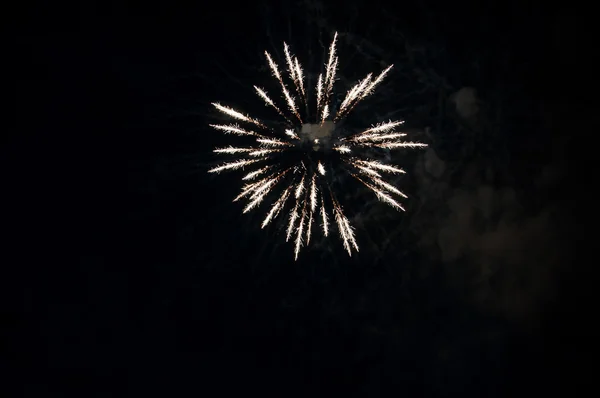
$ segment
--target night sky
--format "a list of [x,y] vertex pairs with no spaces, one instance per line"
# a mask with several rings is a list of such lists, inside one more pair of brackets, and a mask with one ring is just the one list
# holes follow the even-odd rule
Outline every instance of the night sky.
[[[482,2],[421,0],[410,2],[289,0],[259,2],[93,2],[28,4],[7,24],[13,44],[5,53],[16,102],[15,124],[1,140],[4,248],[2,300],[6,397],[267,396],[515,397],[581,394],[591,384],[594,323],[593,243],[583,221],[594,217],[593,174],[593,120],[596,112],[586,11],[573,5],[547,6],[526,1]],[[318,68],[335,31],[339,32],[340,84],[344,88],[392,63],[396,67],[376,92],[359,107],[348,123],[367,125],[402,117],[410,138],[429,144],[428,149],[403,151],[390,158],[409,173],[396,181],[409,198],[403,201],[407,212],[399,213],[377,201],[373,194],[341,179],[336,186],[356,233],[361,250],[349,257],[337,237],[317,238],[296,260],[280,223],[260,229],[266,206],[242,215],[243,204],[230,202],[241,189],[240,173],[209,175],[206,171],[220,161],[211,150],[234,142],[207,125],[224,121],[210,104],[217,101],[261,117],[267,110],[252,91],[255,84],[275,89],[263,55],[266,49],[283,65],[283,40],[289,44],[309,72]]]

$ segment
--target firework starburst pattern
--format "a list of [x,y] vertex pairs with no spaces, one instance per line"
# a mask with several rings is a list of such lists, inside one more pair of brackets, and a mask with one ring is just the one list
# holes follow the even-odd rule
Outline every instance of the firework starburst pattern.
[[[345,250],[351,255],[353,250],[359,250],[354,231],[332,187],[332,173],[337,172],[346,173],[374,193],[379,200],[398,210],[404,210],[397,198],[406,196],[397,188],[385,180],[385,174],[406,173],[399,167],[379,161],[373,153],[403,148],[421,148],[427,144],[402,140],[407,134],[397,131],[404,121],[387,121],[359,131],[339,127],[360,101],[371,95],[392,68],[388,67],[376,76],[369,74],[353,86],[341,101],[336,101],[333,94],[338,64],[336,49],[337,32],[330,45],[323,72],[318,75],[312,99],[302,67],[297,57],[292,54],[288,45],[284,43],[285,62],[288,76],[284,76],[270,54],[264,51],[268,65],[281,90],[283,105],[278,105],[263,88],[253,86],[257,94],[282,121],[278,123],[268,123],[218,103],[212,103],[216,109],[236,122],[228,124],[211,124],[212,127],[227,134],[240,136],[248,142],[242,146],[231,146],[214,149],[215,153],[229,155],[234,159],[209,170],[210,174],[231,170],[244,170],[242,191],[233,201],[248,200],[242,212],[248,212],[272,197],[272,202],[261,225],[263,228],[279,216],[286,217],[286,239],[293,242],[296,260],[302,247],[309,245],[313,233],[318,229],[327,237],[333,226],[337,228]],[[320,224],[320,228],[315,228],[314,223]]]

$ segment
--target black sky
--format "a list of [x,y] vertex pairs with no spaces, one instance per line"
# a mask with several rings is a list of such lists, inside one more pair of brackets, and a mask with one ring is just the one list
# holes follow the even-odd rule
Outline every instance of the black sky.
[[[214,3],[92,2],[27,5],[8,25],[13,40],[9,60],[16,104],[15,125],[1,141],[6,259],[3,263],[8,362],[11,396],[227,396],[247,393],[286,396],[455,396],[500,397],[550,394],[559,390],[576,395],[590,377],[593,284],[582,215],[588,220],[586,194],[594,178],[587,175],[594,105],[585,10],[574,6],[544,6],[530,2],[425,2],[302,2]],[[334,31],[342,33],[339,49],[342,80],[352,81],[393,62],[396,71],[364,111],[383,118],[397,109],[417,137],[430,145],[429,152],[407,154],[403,165],[410,173],[401,186],[409,195],[406,213],[398,215],[361,191],[344,192],[356,226],[362,252],[349,259],[338,241],[330,239],[305,252],[297,263],[276,227],[260,230],[261,212],[245,216],[231,200],[240,187],[238,178],[207,176],[206,169],[216,160],[209,151],[224,138],[205,126],[219,116],[209,106],[215,100],[259,112],[251,87],[269,80],[261,51],[279,51],[286,40],[301,58],[321,62],[321,42],[329,43]],[[475,90],[476,116],[460,114],[457,94],[462,87]]]

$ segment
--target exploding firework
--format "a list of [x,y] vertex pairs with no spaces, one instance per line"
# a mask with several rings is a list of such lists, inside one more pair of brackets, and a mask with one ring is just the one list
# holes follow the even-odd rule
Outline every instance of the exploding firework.
[[372,191],[378,199],[398,210],[404,210],[395,197],[407,198],[400,190],[384,179],[384,174],[405,173],[401,168],[365,156],[365,149],[387,150],[423,147],[427,144],[401,140],[407,134],[396,131],[403,121],[382,122],[362,131],[348,132],[336,127],[362,100],[371,95],[392,68],[388,67],[375,77],[370,73],[350,89],[335,110],[332,99],[338,61],[336,50],[337,32],[330,46],[323,72],[318,77],[313,100],[309,101],[309,88],[305,84],[305,76],[297,57],[292,54],[288,45],[284,43],[285,61],[289,77],[284,78],[278,66],[269,53],[265,51],[268,66],[281,89],[285,107],[277,104],[264,89],[254,86],[255,91],[265,104],[280,116],[282,122],[275,126],[218,103],[213,103],[215,109],[244,124],[212,124],[211,127],[229,134],[244,136],[250,143],[246,146],[217,148],[213,152],[234,156],[234,160],[210,169],[210,173],[232,170],[247,169],[242,179],[245,183],[241,192],[233,201],[244,199],[248,202],[242,211],[245,213],[257,207],[271,194],[276,194],[262,224],[263,228],[283,213],[289,212],[287,218],[286,239],[293,241],[296,260],[302,247],[310,243],[314,222],[320,223],[323,235],[328,236],[332,226],[336,225],[345,249],[350,256],[353,250],[359,251],[354,232],[331,185],[330,170],[342,170]]

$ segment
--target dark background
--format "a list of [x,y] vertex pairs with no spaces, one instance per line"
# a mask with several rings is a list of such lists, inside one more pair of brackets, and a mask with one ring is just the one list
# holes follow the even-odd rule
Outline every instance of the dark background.
[[[585,9],[574,4],[550,6],[528,2],[435,2],[430,0],[397,3],[300,1],[231,3],[129,2],[30,3],[7,22],[14,44],[5,51],[15,89],[16,127],[4,135],[1,161],[4,210],[3,312],[5,316],[7,396],[165,396],[259,394],[286,396],[523,396],[582,391],[590,387],[594,309],[589,236],[583,221],[596,213],[587,193],[593,181],[594,106],[591,35]],[[350,259],[336,239],[319,240],[296,261],[276,226],[260,230],[261,211],[242,216],[240,204],[229,203],[241,186],[237,176],[210,176],[205,172],[215,161],[210,149],[229,141],[206,126],[219,118],[209,105],[216,100],[255,114],[265,111],[252,92],[252,85],[272,85],[262,52],[267,48],[282,65],[282,41],[288,42],[307,68],[318,66],[335,30],[339,32],[340,84],[349,84],[394,62],[394,71],[361,112],[369,123],[403,117],[416,138],[429,144],[428,151],[412,152],[398,159],[410,174],[400,182],[408,196],[406,213],[397,214],[362,191],[343,192],[362,250]],[[472,88],[469,105],[477,111],[467,117],[457,107],[460,88]]]

